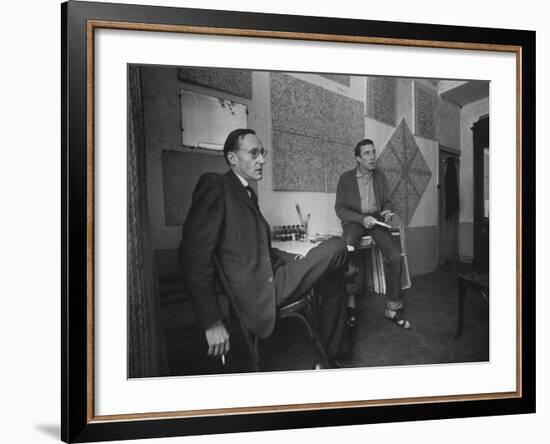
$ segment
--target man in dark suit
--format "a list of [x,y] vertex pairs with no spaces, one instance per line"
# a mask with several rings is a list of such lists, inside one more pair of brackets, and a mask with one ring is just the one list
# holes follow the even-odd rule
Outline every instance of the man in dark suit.
[[[343,236],[347,244],[357,248],[359,239],[365,235],[370,235],[382,252],[386,269],[386,304],[385,317],[404,329],[409,330],[412,324],[402,316],[403,302],[401,296],[401,253],[399,248],[394,244],[390,230],[375,223],[379,221],[388,222],[393,214],[386,178],[382,171],[376,169],[376,151],[373,141],[365,138],[356,145],[354,152],[357,163],[357,167],[342,174],[339,180],[337,187],[335,210],[342,223],[343,229]],[[350,301],[350,318],[354,312],[354,297]]]
[[207,173],[200,178],[193,193],[191,207],[184,225],[179,254],[185,283],[191,295],[200,325],[204,328],[210,356],[221,356],[230,350],[229,334],[224,323],[215,288],[215,273],[212,258],[216,255],[227,276],[239,309],[249,330],[262,339],[273,332],[278,307],[300,297],[314,285],[321,298],[320,316],[321,334],[329,359],[349,352],[349,337],[346,333],[346,298],[343,271],[347,255],[346,243],[340,238],[333,238],[312,249],[304,258],[271,247],[270,227],[259,210],[257,195],[249,184],[262,179],[267,152],[253,130],[239,129],[229,134],[224,145],[224,155],[230,169],[226,174]]

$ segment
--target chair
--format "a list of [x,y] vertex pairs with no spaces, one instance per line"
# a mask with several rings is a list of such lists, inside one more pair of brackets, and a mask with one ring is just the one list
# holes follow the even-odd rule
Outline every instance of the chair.
[[489,278],[487,273],[469,272],[471,273],[462,273],[458,275],[458,312],[457,327],[455,335],[456,340],[460,337],[463,325],[463,318],[464,304],[466,292],[469,287],[477,289],[489,304]]
[[[371,236],[363,236],[359,241],[357,250],[370,250],[371,256],[373,289],[375,294],[386,294],[386,286],[384,266],[383,256],[381,250],[379,249]],[[404,229],[401,227],[393,227],[391,230],[392,237],[399,237],[402,260],[401,289],[404,290],[411,287],[411,283],[407,255],[407,249]]]
[[[325,349],[320,338],[318,327],[318,311],[317,300],[312,289],[299,299],[295,301],[278,308],[277,319],[292,318],[299,319],[305,327],[311,340],[313,341],[319,353],[324,366],[328,368],[328,361]],[[235,296],[228,283],[228,279],[218,258],[215,255],[213,258],[214,264],[223,293],[227,296],[232,309],[236,316],[240,327],[242,331],[253,362],[254,370],[260,372],[259,339],[246,326],[235,302]]]

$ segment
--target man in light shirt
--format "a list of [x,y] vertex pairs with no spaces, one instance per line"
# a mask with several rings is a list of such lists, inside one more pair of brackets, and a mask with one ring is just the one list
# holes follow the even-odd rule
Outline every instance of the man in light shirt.
[[[357,144],[354,150],[357,167],[342,174],[338,182],[335,207],[336,212],[341,221],[343,228],[343,236],[347,244],[357,248],[359,240],[362,236],[370,235],[382,252],[386,269],[386,304],[385,317],[393,322],[399,327],[409,331],[412,324],[402,316],[403,302],[401,296],[401,251],[394,243],[389,229],[376,223],[377,221],[388,222],[393,214],[386,178],[382,171],[376,169],[376,149],[373,141],[369,139],[364,139]],[[348,322],[352,326],[354,322],[355,312],[355,303],[353,295],[349,302],[349,309]]]

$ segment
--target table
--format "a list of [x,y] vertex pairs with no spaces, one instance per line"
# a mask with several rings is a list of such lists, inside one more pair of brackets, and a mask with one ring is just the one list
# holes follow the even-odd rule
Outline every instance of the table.
[[311,249],[320,244],[320,242],[302,241],[272,241],[272,247],[294,254],[305,256]]
[[455,338],[459,338],[462,332],[464,303],[467,289],[470,288],[477,289],[485,299],[488,304],[489,302],[489,278],[488,273],[483,273],[471,272],[469,273],[461,273],[458,277],[458,309],[457,330],[456,328]]

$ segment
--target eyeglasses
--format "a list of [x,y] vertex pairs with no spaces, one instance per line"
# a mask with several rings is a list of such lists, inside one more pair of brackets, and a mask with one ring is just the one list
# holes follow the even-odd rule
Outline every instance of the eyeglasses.
[[239,150],[242,150],[247,151],[254,160],[258,158],[260,154],[261,154],[263,158],[267,157],[268,152],[269,151],[263,148],[259,149],[258,148],[254,148],[250,150],[242,149],[244,148],[239,148]]

